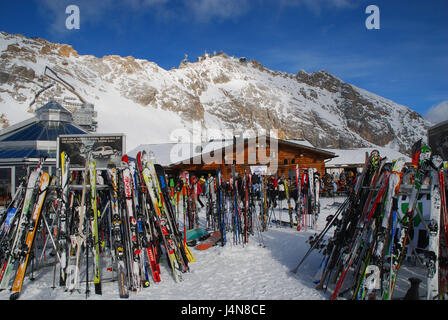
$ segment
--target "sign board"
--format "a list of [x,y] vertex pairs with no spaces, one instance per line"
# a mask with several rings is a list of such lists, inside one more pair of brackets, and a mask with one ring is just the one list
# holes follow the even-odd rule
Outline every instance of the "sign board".
[[81,134],[77,135],[59,135],[57,142],[57,167],[60,168],[60,154],[64,151],[70,157],[70,170],[81,170],[84,168],[86,159],[90,156],[93,160],[97,161],[96,165],[97,169],[106,169],[109,163],[113,163],[117,166],[121,166],[121,161],[122,157],[125,153],[125,138],[124,134]]
[[252,174],[261,175],[266,175],[268,172],[267,166],[265,165],[252,165],[254,166],[250,166],[250,169]]

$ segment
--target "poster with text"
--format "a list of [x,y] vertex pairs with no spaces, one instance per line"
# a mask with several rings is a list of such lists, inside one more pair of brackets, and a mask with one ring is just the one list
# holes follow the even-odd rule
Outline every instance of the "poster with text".
[[97,169],[106,169],[109,163],[113,163],[117,166],[121,166],[121,159],[125,152],[125,136],[122,134],[84,134],[82,135],[60,135],[58,138],[58,147],[57,152],[58,156],[57,163],[57,167],[60,168],[60,156],[61,152],[66,152],[70,159],[70,169],[75,170],[84,168],[86,160],[91,159],[95,160]]

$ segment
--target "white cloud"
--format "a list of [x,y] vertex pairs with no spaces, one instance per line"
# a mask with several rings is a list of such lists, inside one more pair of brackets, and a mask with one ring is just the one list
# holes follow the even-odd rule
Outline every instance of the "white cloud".
[[448,120],[448,101],[444,101],[440,103],[431,107],[426,113],[424,118],[434,124],[436,124],[443,121]]
[[86,24],[101,24],[106,19],[111,19],[109,15],[112,9],[119,7],[120,11],[124,12],[126,11],[132,14],[140,14],[148,12],[152,12],[157,19],[185,19],[183,21],[208,22],[214,19],[231,19],[236,18],[247,12],[250,9],[249,0],[184,0],[176,2],[171,0],[103,0],[99,1],[85,0],[38,0],[40,14],[49,21],[49,32],[60,35],[66,33],[65,22],[67,15],[64,10],[69,4],[75,4],[80,8],[81,25]]
[[321,11],[326,8],[351,8],[359,5],[359,2],[352,0],[276,0],[278,4],[284,7],[289,7],[293,6],[295,7],[299,6],[303,6],[307,8],[316,14],[320,14]]
[[202,22],[211,20],[215,18],[229,19],[230,18],[236,18],[250,11],[251,8],[267,4],[274,4],[281,8],[296,7],[303,6],[315,13],[319,13],[326,8],[348,8],[356,6],[357,4],[355,0],[257,0],[259,1],[251,0],[183,0],[185,8],[191,12],[196,20]]
[[77,5],[80,9],[81,23],[100,24],[109,17],[110,12],[112,8],[118,7],[123,11],[130,11],[134,14],[152,11],[157,18],[183,19],[189,23],[192,21],[202,23],[212,21],[216,19],[220,20],[235,19],[239,18],[257,6],[261,6],[265,4],[273,4],[280,8],[287,9],[291,7],[303,7],[318,15],[324,8],[346,8],[356,6],[354,0],[182,0],[178,1],[168,0],[103,0],[99,1],[85,0],[36,0],[39,5],[41,15],[50,21],[50,31],[59,34],[66,32],[65,23],[66,18],[65,9],[68,5],[73,4]]
[[114,5],[114,1],[112,0],[93,1],[89,0],[79,0],[75,1],[71,0],[60,0],[56,1],[52,0],[39,0],[39,9],[42,16],[49,20],[49,31],[55,34],[63,34],[68,32],[65,23],[68,16],[66,13],[66,7],[73,4],[79,7],[80,12],[81,28],[84,23],[93,23],[101,21],[102,18],[108,14],[105,14],[110,7]]
[[192,12],[197,21],[204,22],[211,20],[214,18],[220,18],[224,19],[231,18],[235,18],[247,12],[249,8],[249,0],[184,0],[184,4],[186,8]]
[[144,10],[146,9],[164,5],[168,3],[169,3],[170,0],[120,0],[120,1],[115,4],[115,5],[119,6],[136,10]]

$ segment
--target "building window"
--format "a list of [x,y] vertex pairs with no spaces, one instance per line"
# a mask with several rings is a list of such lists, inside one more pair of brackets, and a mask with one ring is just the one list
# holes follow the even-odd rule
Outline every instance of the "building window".
[[248,162],[251,164],[256,164],[256,152],[250,152],[248,158]]
[[284,162],[285,165],[288,164],[288,158],[287,160],[285,157]]
[[291,158],[291,163],[294,164],[295,164],[295,158],[293,158],[292,160]]
[[12,192],[12,169],[10,168],[0,168],[0,204],[4,206],[7,202],[11,200]]
[[20,184],[23,180],[25,186],[27,178],[27,173],[26,166],[22,165],[17,165],[15,168],[15,185],[16,189]]

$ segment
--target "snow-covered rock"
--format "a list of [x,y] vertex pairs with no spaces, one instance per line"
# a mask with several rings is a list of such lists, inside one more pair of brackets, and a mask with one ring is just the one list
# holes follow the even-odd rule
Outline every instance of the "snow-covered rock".
[[[256,61],[230,57],[223,53],[199,57],[197,62],[182,61],[178,68],[166,70],[151,61],[113,55],[100,58],[89,55],[80,55],[70,45],[52,43],[42,39],[31,39],[21,35],[12,35],[0,31],[0,125],[5,127],[28,118],[39,103],[29,106],[38,91],[52,82],[43,75],[45,66],[51,67],[65,80],[72,85],[85,100],[94,104],[98,114],[98,132],[109,133],[125,133],[127,137],[127,148],[131,149],[140,144],[167,142],[173,139],[173,132],[186,127],[190,132],[196,124],[205,130],[229,129],[243,131],[250,129],[278,130],[278,138],[305,139],[318,148],[344,148],[382,146],[392,147],[403,153],[408,153],[413,142],[426,136],[426,131],[430,123],[408,107],[399,104],[347,83],[325,71],[314,72],[309,74],[302,70],[295,75],[269,69]],[[40,95],[38,102],[44,103],[52,97],[74,96],[61,86],[55,86]]]

